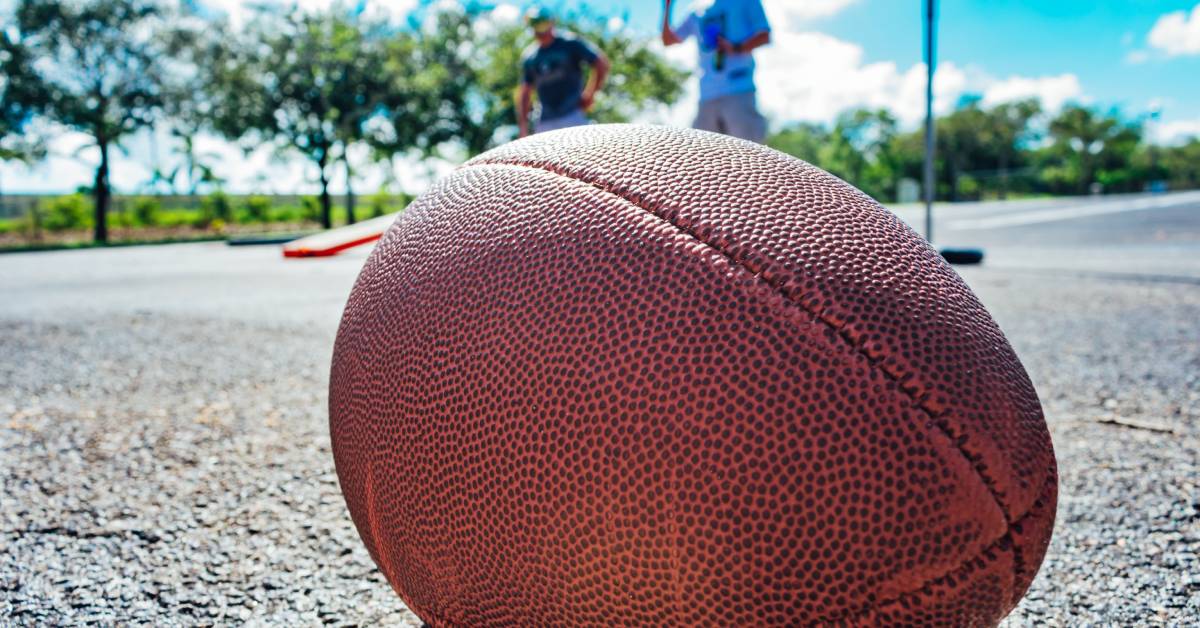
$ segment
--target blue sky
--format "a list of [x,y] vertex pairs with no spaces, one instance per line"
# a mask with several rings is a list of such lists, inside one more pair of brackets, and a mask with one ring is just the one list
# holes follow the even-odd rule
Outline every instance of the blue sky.
[[[965,95],[982,95],[985,105],[1031,96],[1039,97],[1050,112],[1071,101],[1107,108],[1118,105],[1130,117],[1160,112],[1147,128],[1153,139],[1172,142],[1200,133],[1200,0],[953,0],[939,4],[939,73],[935,88],[937,110],[947,112]],[[775,127],[795,121],[830,122],[843,110],[861,106],[889,108],[906,128],[915,128],[922,117],[925,73],[921,60],[922,0],[764,0],[774,29],[773,44],[757,52],[759,102]],[[300,159],[280,160],[268,146],[248,155],[220,138],[202,138],[201,149],[218,155],[218,174],[226,178],[226,189],[235,192],[310,193],[315,189],[313,168]],[[97,156],[81,135],[64,133],[52,145],[53,158],[31,169],[12,163],[0,165],[0,186],[7,191],[64,192],[91,181]],[[156,154],[146,133],[126,142],[127,154],[117,153],[112,180],[119,191],[134,192],[149,179],[150,164],[164,154],[170,139],[161,129]],[[629,17],[625,27],[652,38],[657,31],[662,2],[651,0],[594,0],[585,3],[592,12]],[[303,10],[326,9],[338,0],[197,0],[216,13],[227,13],[236,29],[251,2],[298,4]],[[409,191],[418,192],[452,163],[398,163],[391,174]],[[645,122],[688,125],[695,111],[695,80],[678,103],[646,114]],[[361,4],[368,11],[403,19],[418,3],[448,3],[454,0],[342,0],[341,5]],[[373,192],[387,176],[382,165],[370,164],[364,149],[356,189]],[[515,20],[530,3],[526,0],[492,0],[495,20]],[[695,46],[669,48],[665,53],[681,67],[695,66]],[[547,0],[550,7],[567,8],[585,4],[580,0]],[[677,21],[691,0],[679,0],[674,10]],[[12,0],[0,0],[0,12],[12,6]],[[337,173],[332,188],[343,189]]]

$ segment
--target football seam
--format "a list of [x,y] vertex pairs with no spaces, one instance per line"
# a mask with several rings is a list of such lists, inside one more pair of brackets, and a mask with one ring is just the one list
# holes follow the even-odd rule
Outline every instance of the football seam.
[[[1027,519],[1035,515],[1043,507],[1057,481],[1056,474],[1051,474],[1040,489],[1030,508],[1017,520],[1008,529],[1003,535],[981,550],[973,557],[963,560],[961,564],[944,574],[927,581],[915,589],[902,593],[890,598],[869,603],[858,608],[830,616],[817,618],[816,623],[831,624],[852,621],[880,608],[900,602],[919,593],[929,594],[931,588],[954,578],[974,566],[979,567],[979,561],[991,558],[995,551],[1008,551],[1013,555],[1014,572],[1019,572],[1019,546],[1013,537],[1013,531],[1020,528]],[[1011,609],[1021,600],[1014,577],[1014,598],[1008,601]]]
[[582,183],[623,200],[659,219],[725,258],[735,267],[742,269],[763,282],[786,301],[792,303],[826,325],[857,353],[889,380],[913,403],[950,442],[971,467],[996,504],[1007,527],[1013,519],[1008,512],[994,482],[976,460],[979,456],[972,456],[963,446],[966,436],[956,435],[954,430],[941,419],[948,413],[939,413],[925,405],[932,392],[917,397],[913,389],[906,385],[907,376],[895,373],[888,369],[884,359],[877,359],[864,349],[863,343],[856,341],[847,330],[848,322],[838,323],[829,319],[820,309],[802,301],[807,294],[795,295],[793,291],[783,289],[789,278],[787,272],[775,272],[772,261],[760,262],[762,267],[757,271],[747,265],[744,257],[740,259],[737,253],[711,242],[697,233],[689,226],[680,224],[669,217],[602,183],[576,177],[567,172],[538,164],[511,162],[490,162],[484,161],[467,165],[460,169],[482,166],[507,166],[541,171]]
[[[963,438],[956,437],[951,429],[944,424],[940,415],[924,405],[929,393],[919,398],[904,383],[904,378],[888,370],[882,359],[873,358],[845,329],[848,323],[839,324],[828,319],[822,312],[801,300],[806,294],[795,296],[794,291],[782,289],[790,273],[774,272],[770,260],[757,272],[744,263],[745,258],[700,236],[689,226],[682,225],[659,212],[601,182],[576,177],[567,171],[536,163],[482,160],[464,164],[458,170],[467,170],[478,167],[497,166],[540,171],[581,183],[622,200],[646,212],[723,257],[735,267],[747,272],[764,283],[787,302],[793,304],[824,324],[886,378],[894,383],[899,391],[913,403],[948,440],[967,462],[996,504],[1005,525],[1005,532],[977,555],[964,561],[941,576],[934,578],[912,591],[900,594],[898,598],[914,593],[966,567],[972,561],[1011,537],[1014,521],[1021,521],[1035,510],[1036,499],[1020,517],[1010,517],[992,481],[962,445]],[[1012,580],[1015,589],[1018,577],[1018,566],[1024,564],[1021,552],[1017,545],[1010,544],[1014,565]],[[890,603],[890,599],[875,603],[875,607]],[[869,612],[870,608],[858,612]]]

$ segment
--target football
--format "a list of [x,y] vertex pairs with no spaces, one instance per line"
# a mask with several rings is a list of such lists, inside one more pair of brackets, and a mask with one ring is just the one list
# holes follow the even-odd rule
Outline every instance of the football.
[[645,624],[664,625],[745,625],[847,624],[994,625],[1016,606],[1041,564],[1054,523],[1057,489],[1056,458],[1034,387],[1002,332],[965,283],[920,236],[866,195],[822,170],[763,146],[700,131],[626,125],[595,125],[536,135],[477,156],[430,189],[398,218],[369,257],[348,300],[334,348],[329,401],[333,456],[350,514],[374,561],[409,608],[432,626]]

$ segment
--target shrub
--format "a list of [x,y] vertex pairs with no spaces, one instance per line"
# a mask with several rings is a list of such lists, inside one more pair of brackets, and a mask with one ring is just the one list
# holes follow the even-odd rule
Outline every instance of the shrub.
[[369,205],[371,212],[371,217],[379,217],[402,209],[408,205],[411,201],[412,197],[402,192],[398,194],[390,194],[386,190],[381,190],[369,198]]
[[201,213],[194,226],[200,228],[207,228],[219,219],[223,225],[231,220],[233,211],[231,203],[228,197],[223,191],[218,190],[201,199]]
[[391,203],[391,197],[385,191],[381,190],[369,198],[368,203],[370,210],[370,215],[372,218],[379,217],[388,213]]
[[304,220],[314,222],[320,222],[322,214],[320,200],[314,196],[306,196],[301,199],[301,204]]
[[59,231],[88,228],[91,224],[91,212],[92,208],[90,202],[80,193],[55,198],[48,203],[42,222],[44,228],[51,231]]
[[12,232],[29,231],[33,229],[33,220],[29,215],[23,219],[19,220],[9,219],[0,219],[0,234],[4,234]]
[[251,196],[246,198],[243,205],[243,209],[249,221],[256,222],[267,222],[270,218],[272,204],[269,198],[262,196]]
[[161,203],[156,197],[142,197],[134,198],[132,203],[131,212],[136,224],[147,226],[152,226],[157,225],[162,208]]

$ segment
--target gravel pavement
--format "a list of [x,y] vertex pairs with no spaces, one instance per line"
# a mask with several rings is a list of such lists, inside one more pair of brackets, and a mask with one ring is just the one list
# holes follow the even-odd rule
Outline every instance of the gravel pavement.
[[[373,566],[355,531],[340,496],[329,448],[325,402],[329,356],[340,310],[362,257],[283,262],[272,247],[233,249],[205,244],[0,256],[0,515],[0,625],[98,624],[418,625]],[[1043,399],[1059,458],[1062,476],[1057,527],[1046,563],[1008,625],[1189,625],[1200,613],[1200,283],[1179,278],[984,267],[961,271],[1009,335]]]

